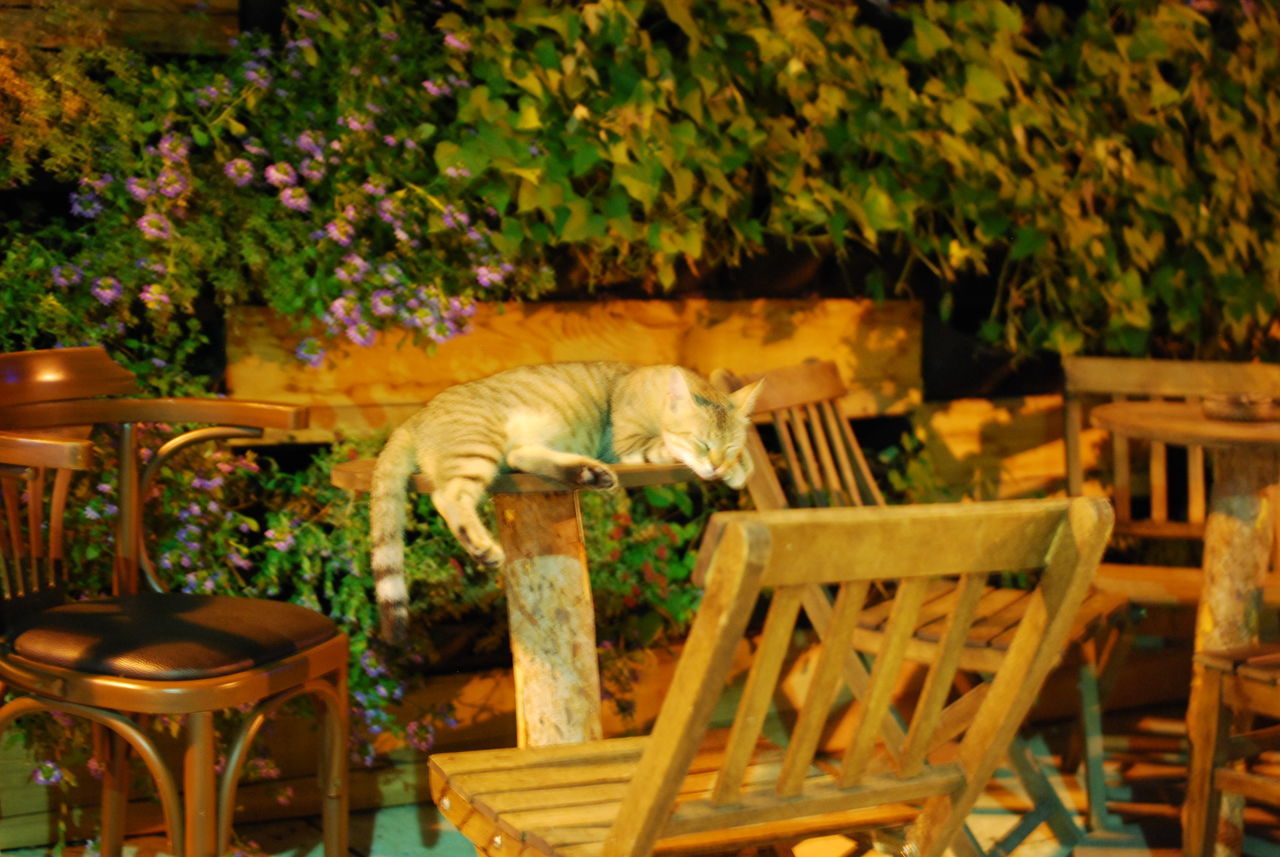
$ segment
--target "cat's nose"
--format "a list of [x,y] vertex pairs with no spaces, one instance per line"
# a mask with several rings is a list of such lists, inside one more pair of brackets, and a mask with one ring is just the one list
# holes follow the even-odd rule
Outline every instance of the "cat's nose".
[[708,459],[713,468],[719,470],[725,462],[724,461],[724,455],[723,451],[713,449],[708,451]]

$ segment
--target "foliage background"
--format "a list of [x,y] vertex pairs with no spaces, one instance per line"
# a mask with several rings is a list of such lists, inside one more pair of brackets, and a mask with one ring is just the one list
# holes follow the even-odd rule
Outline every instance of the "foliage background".
[[[1235,3],[1093,0],[1069,14],[1055,5],[979,0],[863,5],[811,0],[372,2],[349,0],[289,4],[283,35],[243,35],[228,53],[194,57],[144,55],[106,40],[108,22],[87,3],[65,0],[48,6],[48,26],[76,37],[60,51],[38,50],[0,38],[0,187],[18,209],[0,225],[0,348],[102,343],[157,393],[217,392],[222,308],[235,303],[266,304],[306,328],[318,321],[327,334],[306,342],[298,358],[321,364],[329,338],[365,343],[381,328],[408,327],[424,348],[464,332],[475,300],[697,289],[755,256],[782,248],[834,259],[859,295],[932,294],[942,315],[978,299],[983,339],[1022,357],[1046,351],[1193,356],[1276,356],[1273,332],[1280,275],[1280,18],[1272,0]],[[326,486],[331,461],[375,448],[376,439],[355,439],[292,471],[255,459],[235,473],[244,495],[197,522],[226,539],[194,538],[189,480],[218,478],[227,459],[194,458],[159,503],[172,518],[174,575],[180,584],[230,586],[238,573],[250,590],[320,606],[352,628],[365,739],[387,726],[380,711],[405,674],[363,634],[371,618],[360,505]],[[736,499],[693,488],[587,501],[605,640],[640,644],[680,630],[694,599],[683,577],[701,515]],[[494,609],[496,585],[443,548],[435,519],[419,508],[412,574],[423,623]],[[439,717],[426,712],[414,739],[424,743]],[[427,640],[405,660],[432,658]]]

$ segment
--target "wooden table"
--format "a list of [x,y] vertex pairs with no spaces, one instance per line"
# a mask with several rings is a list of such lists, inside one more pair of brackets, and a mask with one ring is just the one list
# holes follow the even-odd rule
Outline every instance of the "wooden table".
[[[1195,651],[1229,649],[1257,641],[1263,579],[1267,571],[1273,540],[1274,519],[1270,489],[1280,481],[1280,421],[1239,422],[1207,418],[1199,402],[1121,401],[1097,406],[1092,412],[1092,423],[1117,435],[1180,445],[1197,444],[1210,449],[1213,477],[1204,534],[1203,577],[1196,621]],[[1220,819],[1229,826],[1241,825],[1243,803],[1238,795],[1225,794]],[[1193,680],[1192,699],[1196,698],[1197,675]],[[1187,715],[1189,725],[1197,715],[1190,709]]]
[[[508,607],[516,693],[517,739],[520,748],[601,739],[601,696],[596,644],[594,609],[588,576],[578,490],[531,474],[513,473],[500,476],[491,489],[497,514],[498,534],[507,559],[503,571]],[[696,479],[691,470],[679,465],[613,465],[622,489]],[[333,485],[353,490],[369,491],[374,459],[362,459],[337,464],[330,475]],[[430,486],[420,474],[411,479],[411,489],[426,494]]]

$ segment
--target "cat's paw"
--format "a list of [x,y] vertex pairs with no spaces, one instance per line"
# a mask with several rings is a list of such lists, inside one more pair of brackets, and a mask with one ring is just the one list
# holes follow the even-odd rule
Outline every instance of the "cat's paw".
[[468,526],[462,526],[456,534],[460,543],[477,562],[489,567],[498,567],[504,564],[505,554],[503,550],[492,538],[487,531],[482,528],[475,532]]
[[574,467],[574,477],[570,482],[579,486],[603,490],[612,488],[617,485],[617,478],[612,468],[600,462],[590,461]]

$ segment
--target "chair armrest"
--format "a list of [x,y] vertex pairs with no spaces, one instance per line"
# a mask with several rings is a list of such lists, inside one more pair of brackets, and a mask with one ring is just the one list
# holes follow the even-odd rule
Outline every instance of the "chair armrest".
[[92,442],[86,440],[18,435],[10,432],[0,432],[0,464],[22,467],[48,467],[80,470],[89,469],[93,456]]
[[5,430],[105,423],[171,422],[228,425],[264,429],[300,429],[308,426],[308,412],[306,406],[215,398],[118,398],[84,399],[36,403],[0,408],[0,426]]

